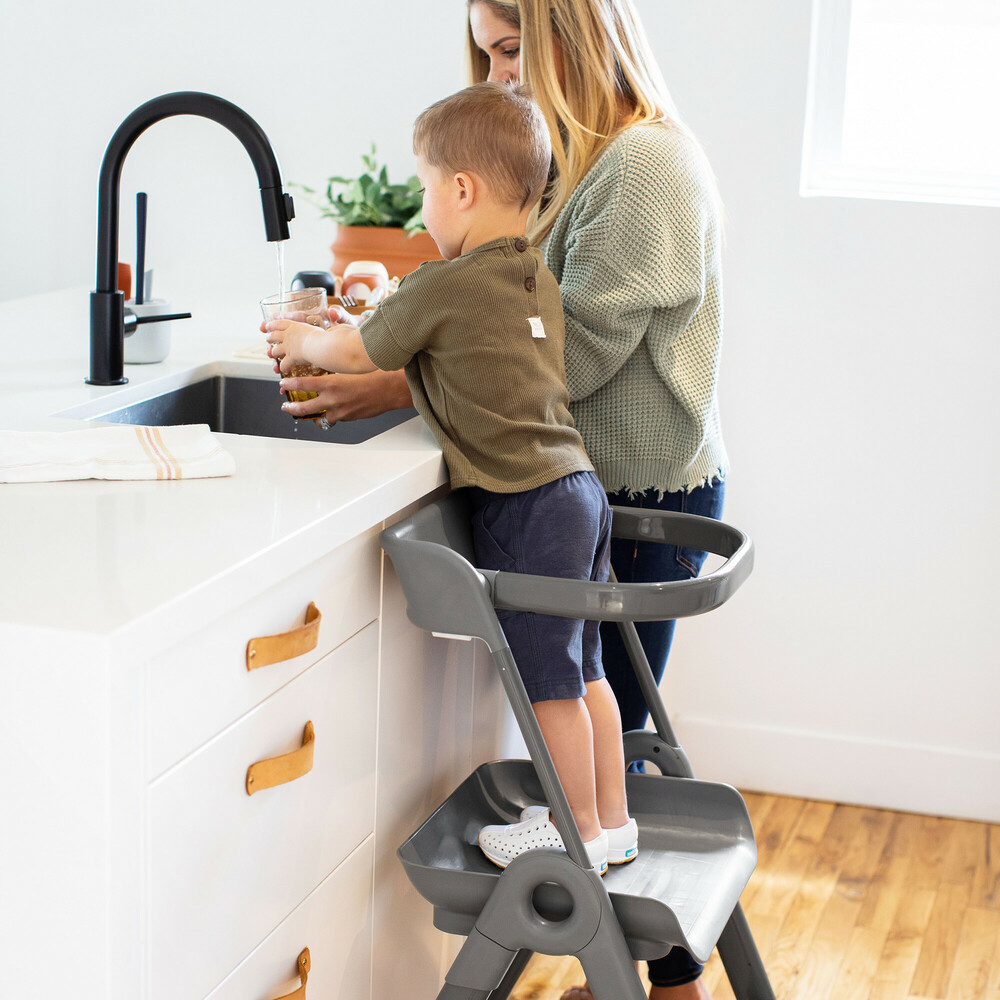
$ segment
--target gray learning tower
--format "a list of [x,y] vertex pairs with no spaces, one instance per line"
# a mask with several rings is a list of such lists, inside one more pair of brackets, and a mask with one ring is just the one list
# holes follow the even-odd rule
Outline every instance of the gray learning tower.
[[[756,846],[746,806],[738,792],[728,785],[694,779],[687,756],[677,742],[633,623],[706,613],[724,603],[749,575],[753,562],[752,543],[742,532],[713,519],[641,509],[613,508],[613,536],[703,549],[726,559],[717,570],[690,581],[643,584],[599,583],[480,570],[474,566],[469,510],[461,493],[452,494],[383,532],[380,538],[406,593],[410,621],[434,633],[478,638],[486,642],[532,759],[494,761],[479,766],[397,851],[412,884],[433,906],[435,927],[467,938],[448,974],[437,1000],[505,1000],[534,952],[578,957],[597,1000],[646,1000],[632,959],[653,959],[680,945],[703,963],[717,944],[737,1000],[774,1000],[774,995],[738,900],[756,864]],[[592,867],[494,609],[528,611],[573,618],[617,621],[656,729],[625,734],[625,760],[651,762],[661,774],[626,774],[629,808],[639,827],[639,858],[600,877]],[[523,853],[502,871],[489,862],[476,844],[481,826],[516,822],[526,805],[549,804],[567,851],[540,849]]]

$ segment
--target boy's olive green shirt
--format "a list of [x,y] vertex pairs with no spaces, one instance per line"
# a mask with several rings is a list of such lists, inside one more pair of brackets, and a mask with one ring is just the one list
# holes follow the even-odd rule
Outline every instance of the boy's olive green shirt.
[[451,261],[428,261],[402,280],[398,291],[385,300],[360,329],[366,353],[378,368],[391,371],[404,367],[414,404],[442,447],[453,487],[477,486],[494,492],[511,493],[533,489],[574,472],[593,470],[570,414],[565,383],[563,310],[557,282],[542,260],[541,252],[521,238],[501,238],[479,246]]

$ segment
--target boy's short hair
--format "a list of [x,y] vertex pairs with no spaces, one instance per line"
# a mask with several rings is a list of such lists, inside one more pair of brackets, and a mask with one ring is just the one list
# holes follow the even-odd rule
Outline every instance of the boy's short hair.
[[542,113],[524,85],[482,82],[464,89],[433,104],[419,115],[414,126],[413,147],[428,163],[449,174],[465,170],[484,178],[495,200],[502,204],[515,204],[522,208],[532,205],[541,198],[548,179],[551,157],[549,132]]

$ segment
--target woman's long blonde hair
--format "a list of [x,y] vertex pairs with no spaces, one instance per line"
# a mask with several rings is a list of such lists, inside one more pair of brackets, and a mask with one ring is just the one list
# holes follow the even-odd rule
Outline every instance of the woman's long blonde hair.
[[[687,131],[677,112],[631,0],[468,0],[467,7],[479,2],[520,32],[520,80],[529,86],[549,125],[555,170],[542,206],[529,223],[529,232],[535,243],[545,237],[574,190],[610,141],[631,125],[662,121]],[[488,79],[489,59],[476,45],[469,27],[467,49],[472,83]],[[560,87],[553,50],[554,40],[560,45],[565,87]]]

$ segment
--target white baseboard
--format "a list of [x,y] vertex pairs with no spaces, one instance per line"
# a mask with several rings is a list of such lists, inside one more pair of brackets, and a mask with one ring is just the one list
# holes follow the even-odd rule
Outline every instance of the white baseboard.
[[698,778],[721,781],[746,790],[995,823],[1000,822],[1000,755],[970,753],[935,747],[884,742],[782,728],[743,726],[680,714],[671,721]]

